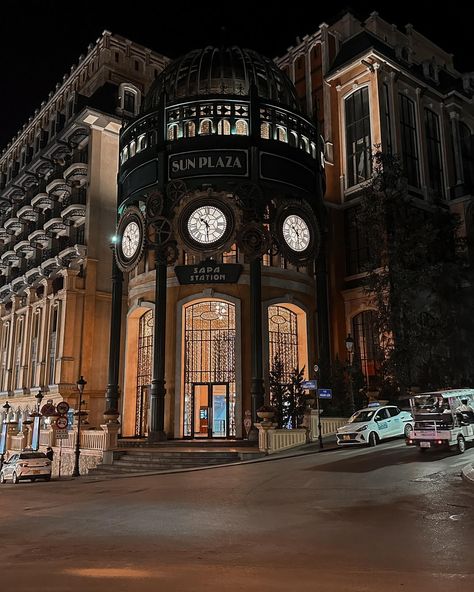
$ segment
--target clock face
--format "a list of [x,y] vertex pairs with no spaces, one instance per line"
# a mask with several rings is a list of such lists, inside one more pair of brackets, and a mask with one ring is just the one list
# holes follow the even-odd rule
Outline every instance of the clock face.
[[291,214],[284,219],[282,226],[283,237],[288,246],[294,251],[299,253],[304,251],[309,247],[311,239],[310,230],[305,220],[297,214]]
[[199,244],[206,245],[218,242],[225,235],[227,227],[227,218],[223,211],[214,205],[203,205],[194,210],[189,216],[187,223],[187,229],[191,238]]
[[129,259],[133,257],[139,248],[140,246],[141,235],[140,229],[136,221],[132,220],[125,226],[122,237],[122,242],[121,246],[124,256]]

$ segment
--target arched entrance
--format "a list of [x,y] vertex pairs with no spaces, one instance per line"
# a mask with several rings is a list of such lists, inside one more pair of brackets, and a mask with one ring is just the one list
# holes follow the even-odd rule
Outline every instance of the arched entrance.
[[235,305],[221,300],[197,302],[186,307],[184,314],[184,436],[191,438],[223,438],[236,436],[235,405],[236,398],[235,343],[236,330]]
[[153,340],[153,332],[154,324],[153,311],[149,310],[142,315],[139,320],[138,346],[137,355],[137,376],[136,399],[135,426],[135,436],[139,437],[143,437],[147,435],[148,431],[149,390],[151,382],[152,368]]

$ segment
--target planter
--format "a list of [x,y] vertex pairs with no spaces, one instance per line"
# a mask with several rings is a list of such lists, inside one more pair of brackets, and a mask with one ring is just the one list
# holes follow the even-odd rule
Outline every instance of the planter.
[[266,420],[271,419],[274,417],[275,413],[274,411],[257,411],[257,416],[261,419],[262,419]]

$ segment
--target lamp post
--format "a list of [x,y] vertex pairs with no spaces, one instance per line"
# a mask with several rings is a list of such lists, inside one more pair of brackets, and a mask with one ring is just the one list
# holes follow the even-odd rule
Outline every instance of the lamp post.
[[2,467],[4,462],[4,458],[6,450],[7,431],[9,412],[11,407],[7,400],[6,403],[2,406],[5,411],[5,419],[0,427],[0,470]]
[[352,358],[354,347],[354,340],[349,332],[345,341],[346,348],[348,355],[348,361],[349,383],[349,391],[351,410],[352,415],[355,411],[355,407],[353,387],[352,366]]
[[316,363],[313,367],[315,378],[316,385],[315,392],[317,406],[318,424],[318,434],[319,448],[322,449],[323,447],[322,435],[321,424],[321,418],[320,401],[319,394],[317,386],[317,378],[319,367]]
[[80,440],[81,422],[82,412],[81,408],[83,403],[82,399],[84,388],[87,383],[82,376],[77,380],[78,398],[78,410],[77,415],[78,419],[77,428],[77,434],[75,450],[75,460],[73,472],[74,477],[80,477]]

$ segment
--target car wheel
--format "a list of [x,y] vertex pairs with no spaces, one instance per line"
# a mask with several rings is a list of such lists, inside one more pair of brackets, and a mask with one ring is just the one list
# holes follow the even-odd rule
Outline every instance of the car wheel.
[[375,432],[371,432],[369,435],[369,437],[368,442],[369,446],[373,447],[377,445],[379,441],[379,437],[378,436]]
[[1,473],[0,476],[0,484],[4,484],[5,482],[5,477],[3,473]]
[[50,481],[51,479],[51,475],[47,475],[46,477],[45,475],[45,481]]
[[36,477],[32,477],[31,480],[31,482],[35,482],[36,481]]
[[12,482],[13,484],[17,484],[19,483],[19,479],[17,473],[15,472],[13,472],[12,477]]
[[407,424],[404,429],[404,437],[407,438],[409,437],[412,430],[413,429],[411,424]]
[[457,450],[459,454],[463,454],[465,452],[466,446],[465,440],[463,436],[459,436],[457,442]]

